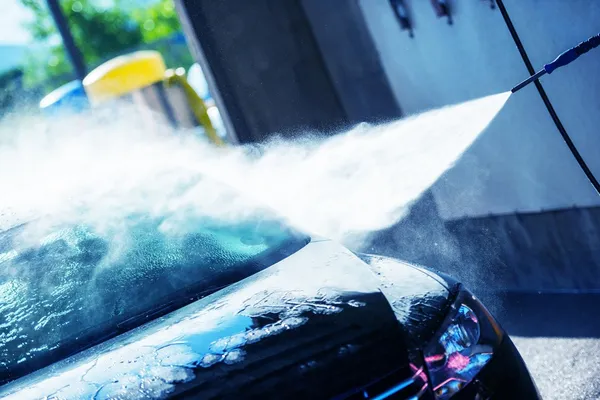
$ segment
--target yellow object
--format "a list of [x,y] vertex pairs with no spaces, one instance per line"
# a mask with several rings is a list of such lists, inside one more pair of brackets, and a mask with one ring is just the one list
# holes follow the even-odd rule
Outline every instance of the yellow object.
[[223,146],[225,142],[218,136],[207,112],[207,108],[204,102],[184,77],[185,71],[181,69],[175,70],[171,69],[166,71],[165,76],[165,84],[167,87],[177,85],[181,87],[184,92],[190,107],[197,121],[203,126],[207,136],[213,143],[219,146]]
[[101,65],[88,74],[83,81],[84,88],[92,104],[98,104],[108,100],[115,99],[128,93],[151,85],[163,80],[165,78],[166,66],[163,58],[159,52],[153,51],[139,51],[131,54],[117,57]]
[[134,53],[115,58],[101,65],[88,74],[83,81],[83,85],[90,101],[94,106],[120,97],[160,82],[167,87],[176,85],[180,87],[184,93],[189,106],[198,124],[202,125],[209,140],[219,146],[225,145],[223,141],[218,135],[208,115],[206,106],[203,101],[185,79],[185,70],[181,69],[173,70],[167,70],[164,60],[160,53],[155,51],[139,51]]

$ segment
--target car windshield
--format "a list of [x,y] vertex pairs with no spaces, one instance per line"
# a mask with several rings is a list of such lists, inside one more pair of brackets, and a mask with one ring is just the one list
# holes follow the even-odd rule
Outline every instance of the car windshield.
[[83,224],[63,225],[49,230],[32,243],[27,238],[30,224],[17,227],[0,234],[0,384],[24,375],[124,331],[140,325],[150,319],[182,306],[269,266],[296,251],[308,242],[307,237],[294,231],[276,218],[262,214],[236,218],[234,222],[208,216],[193,217],[177,222],[185,225],[185,229],[165,229],[166,218],[141,214],[128,216],[124,229],[99,229]]

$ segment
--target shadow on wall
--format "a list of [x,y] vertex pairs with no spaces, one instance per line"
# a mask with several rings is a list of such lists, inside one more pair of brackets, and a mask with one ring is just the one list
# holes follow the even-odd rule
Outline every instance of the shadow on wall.
[[436,203],[431,191],[427,191],[415,202],[406,216],[392,227],[372,233],[369,242],[361,251],[384,255],[397,258],[439,270],[457,277],[466,282],[476,283],[477,279],[473,279],[464,271],[461,253],[456,240],[451,236],[439,214]]
[[534,337],[559,337],[600,338],[600,314],[596,311],[600,300],[600,292],[583,294],[579,293],[537,293],[510,292],[495,295],[492,299],[482,298],[486,305],[491,304],[489,308],[509,334],[517,336]]
[[600,240],[600,207],[559,210],[536,213],[512,214],[444,221],[440,218],[431,192],[426,192],[413,206],[410,213],[401,221],[391,228],[377,232],[371,238],[371,242],[363,251],[395,257],[414,263],[424,265],[457,278],[476,294],[500,321],[510,334],[519,336],[570,337],[600,337],[600,314],[596,311],[600,299]]
[[546,127],[550,116],[539,111],[539,117],[515,123],[514,116],[521,110],[539,106],[538,102],[530,102],[533,92],[525,96],[512,96],[503,109],[454,165],[413,204],[408,215],[391,228],[377,232],[372,236],[369,251],[393,256],[441,270],[459,278],[481,295],[485,290],[496,291],[516,290],[523,291],[585,290],[600,288],[600,207],[597,196],[555,129]]
[[485,287],[495,291],[529,291],[587,290],[600,288],[600,207],[580,208],[476,217],[445,221],[440,218],[431,192],[427,192],[415,203],[406,217],[391,228],[377,232],[372,236],[367,251],[392,256],[431,267],[455,276],[473,288]]

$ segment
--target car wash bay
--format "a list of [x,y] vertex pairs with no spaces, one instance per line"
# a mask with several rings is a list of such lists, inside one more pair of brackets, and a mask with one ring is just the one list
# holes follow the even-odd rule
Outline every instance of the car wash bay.
[[[448,10],[433,9],[431,1],[352,0],[344,2],[301,0],[281,2],[272,0],[240,1],[181,0],[176,3],[190,43],[225,114],[227,127],[239,143],[262,141],[275,132],[287,137],[307,129],[329,135],[356,123],[385,121],[505,91],[530,75],[495,1],[451,2]],[[372,240],[371,250],[432,266],[461,277],[483,297],[488,297],[513,335],[524,337],[516,342],[529,360],[545,398],[566,398],[574,391],[556,390],[560,380],[579,386],[577,378],[599,376],[598,315],[593,308],[600,282],[600,199],[568,148],[535,87],[531,85],[511,97],[499,115],[463,156],[414,203],[408,215],[395,226],[379,232]],[[540,67],[571,46],[599,32],[600,5],[593,2],[549,2],[507,0],[503,2],[532,65]],[[580,154],[596,177],[600,174],[600,140],[597,134],[600,78],[595,72],[600,66],[600,55],[590,55],[541,82],[554,108]],[[573,398],[596,398],[600,384],[587,382],[590,391]],[[547,371],[555,358],[562,367]],[[394,12],[393,6],[402,6],[406,14]]]

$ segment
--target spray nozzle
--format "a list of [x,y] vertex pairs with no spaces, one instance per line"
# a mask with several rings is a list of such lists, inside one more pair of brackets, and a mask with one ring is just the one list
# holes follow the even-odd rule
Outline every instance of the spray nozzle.
[[555,60],[550,63],[545,65],[543,69],[539,71],[534,75],[522,82],[511,90],[513,93],[521,89],[530,83],[537,80],[542,76],[546,74],[550,74],[559,68],[569,64],[577,59],[581,55],[586,53],[592,49],[600,46],[600,34],[598,34],[559,55]]

